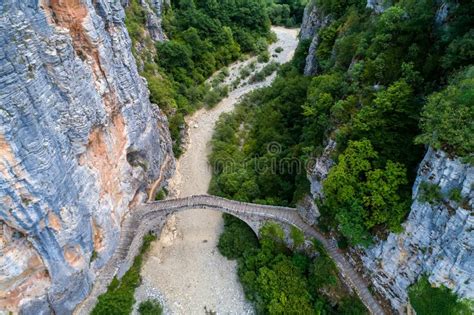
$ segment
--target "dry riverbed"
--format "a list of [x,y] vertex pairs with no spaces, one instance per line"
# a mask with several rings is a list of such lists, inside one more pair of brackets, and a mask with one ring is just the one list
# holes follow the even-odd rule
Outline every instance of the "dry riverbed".
[[[236,262],[228,260],[219,253],[216,246],[223,227],[222,214],[211,210],[197,209],[183,212],[170,217],[158,241],[154,242],[142,269],[143,285],[136,291],[136,299],[140,301],[150,298],[159,298],[165,306],[165,313],[178,314],[205,314],[206,310],[222,314],[253,314],[252,306],[245,300],[243,291],[236,274]],[[223,100],[211,110],[202,109],[186,120],[189,126],[189,140],[186,150],[177,163],[176,172],[170,183],[170,189],[174,198],[207,193],[212,173],[207,161],[209,146],[215,124],[221,114],[232,110],[240,97],[255,89],[269,85],[274,78],[274,73],[264,81],[254,84],[244,84],[229,93],[228,97]],[[298,42],[297,38],[298,30],[274,27],[273,31],[277,34],[278,41],[269,47],[270,55],[277,55],[270,59],[281,63],[288,62],[292,57]],[[257,60],[253,58],[242,62],[238,62],[229,67],[230,74],[225,83],[229,83],[237,77],[242,68]],[[283,51],[277,54],[275,52],[276,47],[282,47]],[[255,73],[264,66],[260,64],[256,66]]]

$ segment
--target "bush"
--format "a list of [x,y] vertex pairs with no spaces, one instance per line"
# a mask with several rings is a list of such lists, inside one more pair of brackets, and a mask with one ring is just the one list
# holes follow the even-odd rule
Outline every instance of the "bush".
[[91,313],[93,315],[127,315],[131,313],[135,302],[134,295],[135,289],[139,286],[141,281],[140,276],[140,272],[144,255],[148,250],[151,245],[151,242],[155,240],[156,236],[149,234],[144,237],[142,246],[140,252],[135,258],[131,267],[120,280],[116,277],[113,279],[106,292],[102,294],[98,297],[98,301]]
[[408,293],[411,305],[412,305],[418,315],[448,314],[453,315],[468,315],[472,314],[471,310],[468,303],[459,300],[458,296],[449,289],[443,286],[439,287],[433,287],[429,282],[427,276],[423,276],[418,279],[417,283],[411,286]]
[[[376,168],[378,155],[368,140],[349,142],[349,146],[339,157],[338,163],[330,171],[327,178],[323,183],[323,189],[326,197],[323,204],[325,214],[333,216],[335,224],[343,235],[348,239],[351,244],[357,244],[368,245],[371,241],[370,230],[378,226],[385,226],[394,231],[398,230],[409,207],[410,199],[403,189],[407,181],[406,169],[400,164],[389,161],[381,168]],[[403,200],[400,196],[404,196]]]
[[427,182],[423,182],[420,184],[419,191],[420,189],[419,196],[419,201],[424,202],[426,202],[434,205],[439,203],[442,201],[443,197],[439,186],[438,185]]
[[281,53],[284,49],[281,47],[277,47],[275,50],[276,53]]
[[459,203],[463,200],[462,193],[461,195],[461,190],[458,188],[454,188],[452,189],[451,189],[448,195],[448,198],[453,201]]
[[165,189],[164,188],[162,189],[156,193],[155,197],[155,201],[164,200],[166,197],[167,193]]
[[265,63],[269,61],[270,59],[270,55],[268,51],[263,51],[265,52],[260,53],[257,58],[257,61],[260,63]]
[[417,138],[417,142],[428,144],[437,149],[442,149],[446,151],[463,157],[474,153],[474,123],[474,107],[473,103],[474,97],[474,66],[471,66],[456,76],[452,81],[450,85],[440,92],[435,93],[430,96],[423,110],[421,124],[424,133]]
[[218,247],[221,254],[229,259],[235,259],[243,256],[245,252],[258,247],[258,240],[252,229],[244,222],[228,214],[223,214],[224,222],[224,231],[219,238]]
[[138,308],[138,310],[139,314],[144,315],[161,315],[163,312],[163,308],[161,304],[158,300],[148,300],[141,302]]
[[264,67],[259,72],[255,74],[249,79],[249,83],[252,83],[264,81],[264,80],[278,69],[279,65],[279,64],[275,62],[271,62]]
[[240,77],[241,79],[245,79],[250,76],[251,72],[251,71],[249,67],[245,67],[240,70]]
[[211,108],[218,104],[222,99],[228,96],[229,89],[227,85],[223,85],[225,86],[219,86],[213,89],[208,91],[208,92],[204,98],[204,102],[208,108]]

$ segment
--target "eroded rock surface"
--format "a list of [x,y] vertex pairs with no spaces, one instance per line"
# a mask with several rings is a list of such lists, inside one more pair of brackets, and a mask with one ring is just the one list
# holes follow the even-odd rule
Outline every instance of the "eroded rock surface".
[[[410,214],[404,225],[404,232],[400,234],[390,234],[387,240],[379,243],[365,252],[363,261],[373,281],[375,288],[389,299],[394,308],[403,311],[407,300],[407,287],[415,282],[419,276],[426,273],[429,277],[429,281],[436,286],[444,285],[452,289],[462,297],[474,299],[474,214],[473,210],[474,198],[474,167],[464,163],[458,158],[453,159],[443,152],[429,149],[419,168],[418,175],[413,188],[413,202]],[[463,200],[458,202],[452,201],[445,197],[444,201],[432,204],[418,200],[421,194],[420,185],[423,181],[439,186],[443,196],[448,196],[453,189],[460,189]]]
[[325,15],[320,8],[316,5],[316,1],[311,1],[306,7],[304,13],[300,34],[301,40],[309,40],[311,41],[305,63],[304,73],[306,76],[315,75],[318,70],[318,63],[316,55],[316,51],[320,42],[319,38],[318,31],[328,25],[330,20],[329,16]]
[[96,273],[108,261],[118,242],[122,221],[131,207],[145,199],[147,187],[158,179],[164,184],[174,165],[166,119],[156,106],[150,104],[145,82],[138,74],[131,50],[131,43],[124,24],[124,12],[120,2],[65,0],[22,1],[6,0],[0,3],[0,133],[0,213],[3,231],[0,237],[0,287],[0,308],[11,311],[48,312],[49,308],[60,314],[68,313],[87,296]]

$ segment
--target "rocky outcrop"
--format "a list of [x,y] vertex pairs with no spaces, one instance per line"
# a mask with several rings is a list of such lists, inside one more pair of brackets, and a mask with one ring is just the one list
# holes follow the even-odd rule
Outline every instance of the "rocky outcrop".
[[366,7],[373,10],[373,11],[377,13],[381,13],[385,11],[385,9],[389,7],[391,2],[390,0],[367,0],[367,4]]
[[163,41],[167,39],[167,38],[162,28],[162,13],[165,6],[169,6],[169,0],[149,0],[151,1],[143,0],[139,0],[146,13],[146,23],[147,29],[152,40],[157,41]]
[[322,154],[318,157],[314,159],[313,166],[312,164],[310,170],[308,173],[308,179],[311,185],[310,191],[314,199],[318,199],[319,200],[324,198],[322,183],[327,177],[331,168],[335,163],[332,156],[336,149],[336,143],[334,140],[330,139],[327,144],[323,150]]
[[329,23],[329,16],[325,15],[321,10],[316,4],[316,1],[311,1],[306,7],[304,11],[303,21],[301,26],[300,37],[301,40],[309,40],[311,41],[306,59],[304,71],[304,75],[308,76],[316,74],[318,69],[318,64],[316,56],[316,51],[319,44],[319,38],[318,31]]
[[51,310],[59,314],[67,314],[87,296],[96,274],[107,262],[116,248],[121,230],[121,223],[134,205],[146,199],[146,189],[158,178],[163,185],[173,168],[174,162],[166,119],[157,107],[150,104],[144,79],[139,76],[131,50],[131,43],[124,24],[124,10],[119,2],[63,0],[23,1],[5,0],[0,3],[0,125],[0,214],[1,220],[0,249],[0,309],[16,312],[20,310],[37,314]]
[[[390,234],[387,240],[379,243],[366,251],[362,259],[376,290],[389,299],[393,307],[402,312],[407,302],[407,289],[421,274],[427,274],[431,283],[437,286],[444,285],[463,297],[474,299],[474,214],[473,210],[474,200],[474,167],[468,164],[464,164],[459,158],[450,158],[446,153],[430,149],[421,163],[413,190],[413,202],[410,214],[404,225],[404,232],[400,234]],[[424,181],[438,186],[444,198],[442,202],[430,204],[419,200],[422,193],[420,186]],[[461,191],[462,200],[458,201],[449,200],[448,195],[454,189]]]

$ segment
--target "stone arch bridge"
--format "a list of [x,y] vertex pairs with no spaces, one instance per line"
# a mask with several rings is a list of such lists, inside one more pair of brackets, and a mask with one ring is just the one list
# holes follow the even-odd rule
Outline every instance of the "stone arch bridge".
[[163,226],[168,215],[181,211],[193,209],[211,209],[235,216],[247,223],[258,236],[258,230],[262,223],[269,220],[297,227],[304,233],[307,238],[314,238],[321,242],[337,266],[342,277],[346,284],[351,287],[372,314],[380,315],[385,313],[369,291],[367,283],[360,277],[338,249],[335,241],[326,238],[311,226],[304,222],[298,213],[297,209],[285,207],[262,205],[240,202],[209,195],[197,195],[189,197],[152,202],[140,205],[131,214],[122,224],[122,232],[117,249],[110,260],[97,277],[89,297],[76,308],[75,314],[89,314],[96,302],[98,295],[106,291],[108,285],[115,275],[122,276],[130,267],[141,246],[144,235]]

